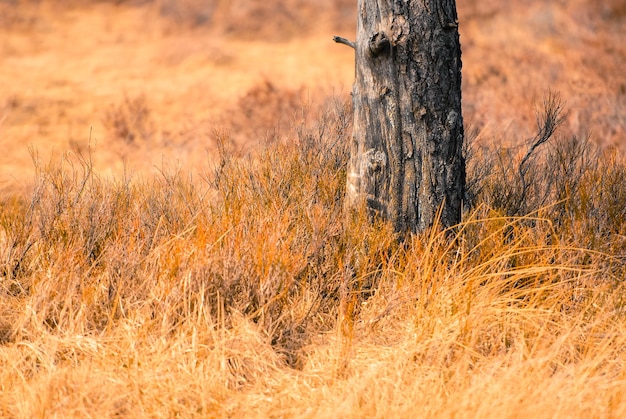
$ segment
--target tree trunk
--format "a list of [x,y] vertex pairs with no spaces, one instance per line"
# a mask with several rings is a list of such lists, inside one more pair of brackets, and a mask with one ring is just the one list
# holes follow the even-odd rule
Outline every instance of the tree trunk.
[[465,184],[465,162],[462,154],[463,136],[463,122],[461,108],[461,56],[455,0],[358,0],[357,40],[354,44],[356,52],[356,79],[353,92],[354,112],[354,134],[348,171],[347,190],[347,208],[357,208],[364,205],[374,214],[392,222],[398,232],[420,232],[433,225],[440,209],[441,213],[440,223],[444,226],[452,226],[460,221]]

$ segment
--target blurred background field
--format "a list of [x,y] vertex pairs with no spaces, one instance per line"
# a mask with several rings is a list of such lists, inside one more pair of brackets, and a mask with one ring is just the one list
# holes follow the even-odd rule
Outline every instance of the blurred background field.
[[[467,139],[468,187],[462,224],[448,231],[434,230],[402,240],[383,222],[370,223],[363,213],[347,218],[343,206],[352,116],[349,94],[354,72],[353,51],[331,41],[334,34],[354,39],[356,1],[255,0],[53,1],[0,0],[0,417],[289,417],[622,418],[626,416],[626,151],[625,3],[621,1],[465,1],[458,4],[463,55],[463,102]],[[523,159],[548,115],[561,122],[553,138]]]
[[[328,97],[349,98],[354,72],[353,51],[331,42],[334,34],[355,38],[356,0],[249,0],[55,1],[1,0],[0,5],[0,148],[1,188],[12,188],[30,178],[33,167],[28,147],[36,149],[44,161],[67,150],[79,151],[97,143],[96,170],[117,174],[125,169],[146,174],[165,159],[187,167],[200,167],[215,156],[217,132],[226,133],[242,152],[302,121],[303,113],[313,120]],[[600,145],[626,148],[626,74],[623,70],[626,59],[626,4],[618,0],[596,3],[581,0],[553,1],[460,1],[458,7],[463,55],[463,106],[468,133],[484,141],[520,146],[535,130],[534,111],[548,89],[561,92],[569,112],[564,133],[590,137]]]

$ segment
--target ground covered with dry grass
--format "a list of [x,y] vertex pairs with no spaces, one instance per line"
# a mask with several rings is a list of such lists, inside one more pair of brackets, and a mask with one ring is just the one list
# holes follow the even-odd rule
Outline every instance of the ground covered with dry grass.
[[4,416],[293,416],[328,417],[451,416],[622,417],[626,412],[626,321],[624,279],[626,272],[626,165],[623,159],[577,140],[559,143],[526,171],[541,180],[525,202],[548,203],[516,214],[521,185],[495,170],[486,153],[470,160],[473,201],[461,225],[448,232],[433,232],[399,242],[387,224],[371,225],[358,215],[346,220],[342,213],[349,114],[346,106],[336,106],[313,127],[300,127],[291,142],[274,142],[247,159],[233,156],[223,143],[218,166],[198,180],[181,171],[165,170],[157,178],[104,180],[93,172],[88,155],[38,167],[35,187],[28,199],[4,198],[1,208],[2,258],[0,378],[3,388],[0,405]]
[[[330,31],[349,31],[342,14],[351,12],[351,4],[322,2],[308,10],[305,1],[248,2],[234,13],[227,2],[164,1],[68,3],[52,18],[53,2],[1,1],[0,82],[0,139],[3,148],[0,208],[0,417],[626,417],[626,161],[623,157],[625,81],[619,70],[623,61],[624,6],[610,1],[595,11],[575,0],[541,8],[539,3],[467,2],[458,11],[467,20],[464,75],[468,174],[467,207],[461,224],[445,232],[438,229],[400,240],[384,222],[371,225],[363,214],[344,215],[343,201],[351,112],[345,93],[326,98],[345,57],[322,54],[332,71],[299,68],[267,77],[252,70],[234,71],[256,53],[277,55],[252,66],[274,66],[317,46],[318,29],[306,16],[321,13]],[[279,15],[272,25],[286,35],[275,39],[255,16]],[[63,40],[80,33],[77,58],[63,47]],[[529,154],[551,120],[559,130]],[[99,143],[81,137],[93,116]],[[513,35],[516,47],[504,48],[504,38],[489,33]],[[97,53],[93,51],[89,33],[102,39]],[[223,46],[227,38],[246,59]],[[6,82],[7,73],[23,84]]]
[[[241,0],[236,2],[189,0],[122,0],[118,1],[0,0],[0,148],[0,170],[11,174],[0,179],[0,190],[19,190],[32,181],[32,160],[27,147],[32,144],[46,160],[67,150],[83,152],[90,142],[97,148],[96,168],[100,173],[117,174],[125,169],[150,174],[165,160],[199,170],[217,154],[216,131],[228,133],[241,151],[253,150],[264,137],[285,135],[306,106],[311,116],[318,114],[326,96],[348,97],[354,75],[354,57],[352,49],[332,43],[333,34],[355,39],[356,0]],[[533,134],[535,105],[540,104],[547,90],[560,91],[570,110],[563,132],[581,137],[591,134],[595,143],[624,149],[626,90],[625,6],[621,0],[604,1],[600,6],[581,0],[555,2],[490,0],[458,2],[463,59],[463,106],[467,130],[482,142],[517,147]]]

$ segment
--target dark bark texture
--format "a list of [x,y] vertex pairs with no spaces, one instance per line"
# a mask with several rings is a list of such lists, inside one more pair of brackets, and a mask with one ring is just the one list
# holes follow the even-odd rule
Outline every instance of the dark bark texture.
[[391,221],[398,232],[420,232],[432,226],[440,209],[443,227],[454,225],[460,221],[465,182],[465,164],[462,152],[464,135],[461,108],[461,53],[455,0],[359,0],[356,51],[356,78],[353,93],[355,118],[351,158],[348,169],[347,204],[350,209],[366,204],[372,213]]

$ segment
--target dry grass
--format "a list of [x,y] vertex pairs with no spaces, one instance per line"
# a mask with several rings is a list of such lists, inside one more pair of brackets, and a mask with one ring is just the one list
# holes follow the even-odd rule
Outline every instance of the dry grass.
[[[324,102],[327,93],[352,78],[352,52],[330,43],[330,34],[351,36],[355,2],[250,1],[234,2],[183,0],[65,2],[0,1],[0,139],[2,172],[0,202],[0,417],[626,417],[626,289],[626,162],[620,151],[624,144],[624,5],[618,0],[597,5],[577,0],[556,3],[495,1],[459,3],[464,57],[464,113],[468,124],[468,203],[462,224],[446,232],[432,231],[400,242],[387,224],[370,225],[364,216],[343,217],[343,200],[351,115],[345,94]],[[548,86],[562,92],[538,107],[538,127],[534,127],[533,103],[541,103]]]
[[[98,144],[97,165],[100,172],[122,173],[125,160],[134,171],[151,175],[164,158],[198,169],[217,152],[212,133],[215,128],[229,132],[243,151],[257,146],[257,137],[283,132],[292,112],[285,115],[285,106],[307,104],[313,114],[319,111],[316,105],[329,95],[348,96],[355,71],[353,50],[331,42],[334,34],[354,39],[357,1],[243,0],[237,2],[190,0],[130,0],[66,1],[0,0],[0,145],[5,151],[0,157],[0,169],[12,176],[0,179],[0,189],[15,191],[31,181],[31,162],[26,145],[33,145],[47,159],[68,149],[85,151],[91,131],[92,142]],[[467,1],[458,3],[463,54],[463,101],[465,121],[481,143],[516,147],[533,135],[534,105],[540,103],[546,90],[560,91],[570,112],[561,130],[569,136],[591,136],[592,143],[624,149],[626,82],[622,66],[626,58],[623,1],[610,0],[599,6],[580,0],[558,2],[490,0],[486,2]],[[122,114],[130,103],[140,100],[149,125],[148,136],[140,125],[132,127],[135,116]],[[113,111],[132,133],[134,141],[107,116]]]
[[[560,159],[562,170],[578,171],[561,187],[550,185],[563,174],[536,163],[526,173],[543,184],[529,192],[529,199],[544,190],[567,194],[526,216],[508,216],[496,197],[516,187],[479,170],[469,170],[480,192],[461,225],[451,231],[414,236],[400,244],[387,224],[370,225],[359,217],[345,221],[342,211],[350,115],[347,105],[331,105],[317,123],[296,125],[290,141],[273,141],[252,156],[239,157],[231,152],[229,138],[220,138],[220,158],[212,171],[197,179],[183,171],[163,169],[160,177],[106,180],[94,173],[90,155],[71,155],[47,165],[38,162],[34,188],[26,198],[6,197],[1,205],[0,326],[0,410],[7,417],[267,416],[352,417],[420,416],[425,417],[622,417],[626,412],[624,277],[626,249],[624,220],[626,164],[618,155],[593,152],[591,144],[577,141],[553,145],[553,154],[537,155],[536,160]],[[473,167],[491,164],[498,152],[483,149],[483,155],[470,157]]]

